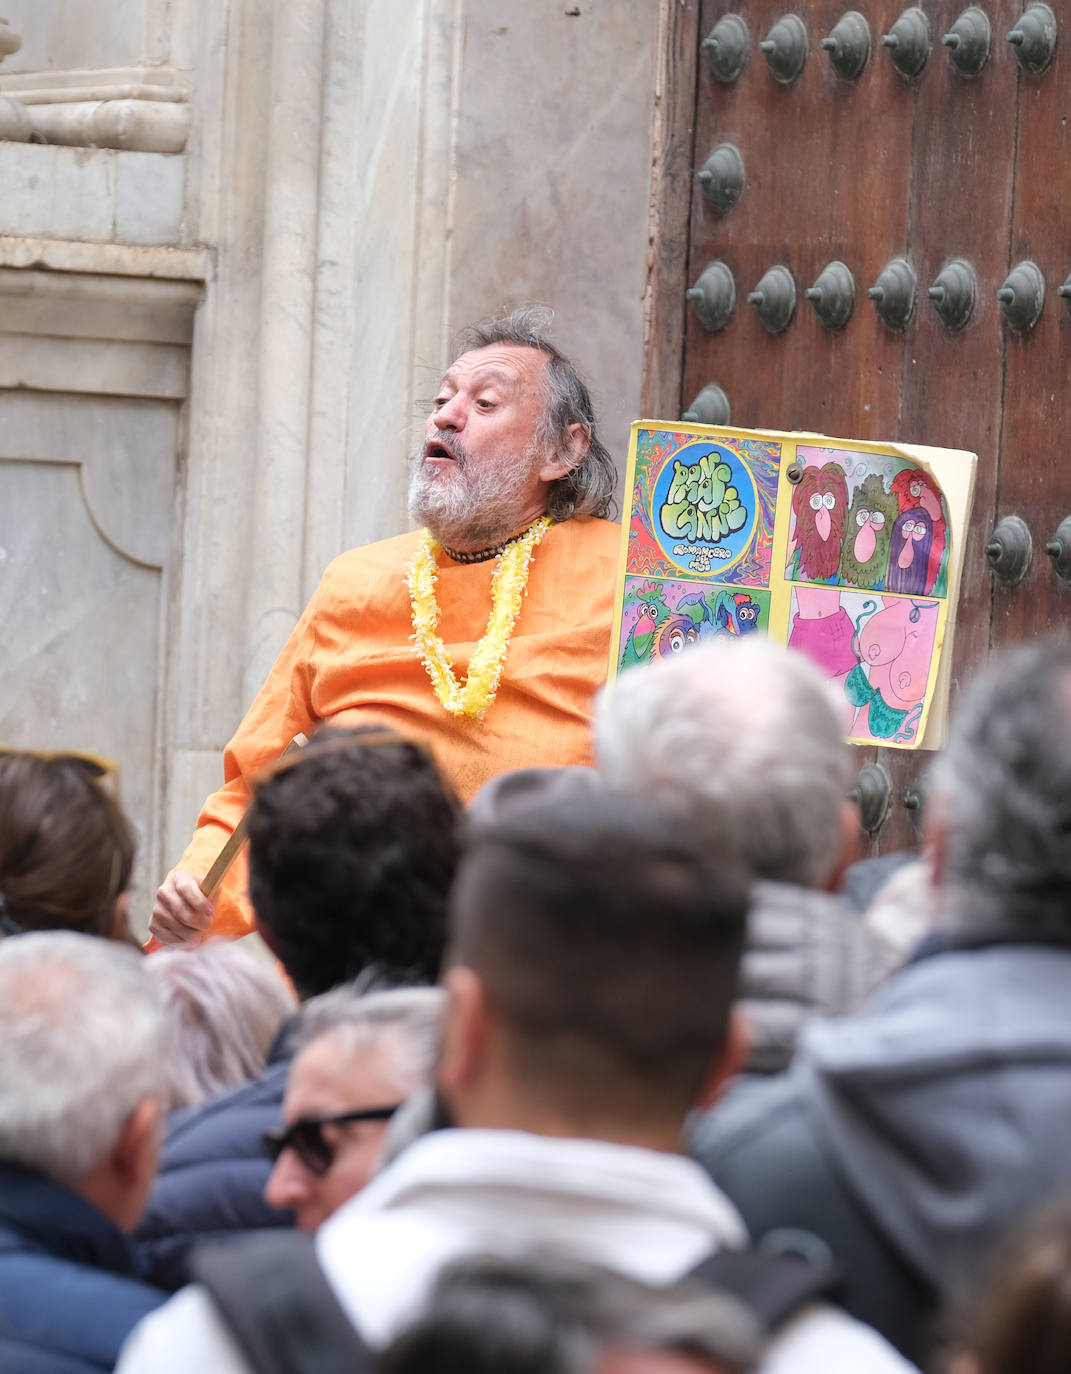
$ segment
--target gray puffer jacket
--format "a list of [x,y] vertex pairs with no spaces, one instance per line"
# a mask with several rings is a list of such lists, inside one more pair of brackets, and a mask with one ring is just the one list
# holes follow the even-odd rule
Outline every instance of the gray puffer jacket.
[[877,984],[902,963],[902,953],[877,937],[864,918],[836,895],[783,883],[761,882],[755,885],[741,976],[741,995],[748,1021],[751,1042],[747,1070],[769,1074],[784,1069],[790,1061],[800,1029],[815,1016],[841,1015],[855,1011]]

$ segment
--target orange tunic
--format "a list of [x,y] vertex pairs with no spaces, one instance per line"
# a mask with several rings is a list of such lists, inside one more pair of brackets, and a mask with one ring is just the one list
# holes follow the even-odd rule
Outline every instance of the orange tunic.
[[[550,528],[532,556],[527,591],[510,643],[498,694],[482,722],[452,716],[439,704],[412,638],[410,597],[403,577],[419,538],[414,532],[347,552],[332,562],[253,704],[224,753],[225,785],[206,800],[193,838],[178,866],[203,876],[250,800],[248,780],[278,757],[296,733],[311,734],[323,720],[342,725],[385,723],[430,745],[464,801],[494,774],[526,766],[582,764],[590,761],[589,724],[592,695],[606,675],[620,529],[609,521],[578,517]],[[489,618],[491,580],[498,561],[459,565],[442,556],[438,575],[439,631],[458,677],[462,677]],[[244,857],[233,865],[218,894],[213,933],[239,935],[252,928],[251,912],[246,899],[247,873]]]

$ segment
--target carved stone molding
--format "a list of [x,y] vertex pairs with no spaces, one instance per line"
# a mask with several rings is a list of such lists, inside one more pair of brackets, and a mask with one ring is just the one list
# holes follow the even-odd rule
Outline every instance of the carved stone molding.
[[127,68],[93,72],[80,71],[24,74],[4,80],[0,97],[0,139],[170,154],[184,152],[192,123],[188,89],[170,68]]
[[14,96],[27,105],[119,99],[139,99],[167,102],[187,102],[190,97],[189,88],[176,71],[169,67],[126,67],[91,70],[73,70],[21,73],[4,76],[0,81],[4,93]]
[[212,280],[215,270],[215,251],[202,247],[186,249],[163,246],[136,246],[124,244],[95,243],[0,234],[0,268],[38,269],[53,273],[86,273],[101,276],[132,277],[202,283]]
[[168,154],[184,152],[190,129],[191,113],[189,105],[125,99],[103,101],[98,103],[42,104],[28,107],[33,131],[44,142],[69,146],[104,148]]
[[189,356],[195,311],[203,293],[200,282],[156,280],[0,267],[0,388],[60,393],[92,393],[179,401],[186,396],[189,382]]
[[22,142],[29,141],[33,131],[33,123],[28,109],[17,101],[5,96],[0,96],[0,140]]

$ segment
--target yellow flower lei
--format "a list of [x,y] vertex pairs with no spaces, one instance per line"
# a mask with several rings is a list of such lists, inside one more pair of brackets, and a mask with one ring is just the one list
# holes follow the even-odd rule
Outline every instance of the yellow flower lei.
[[495,698],[512,634],[526,589],[530,562],[535,548],[553,522],[549,516],[543,516],[503,552],[491,586],[492,606],[487,628],[472,657],[464,686],[459,683],[438,632],[439,610],[436,594],[437,562],[442,546],[427,529],[423,530],[416,550],[407,568],[405,579],[410,593],[415,640],[437,698],[452,716],[481,719]]

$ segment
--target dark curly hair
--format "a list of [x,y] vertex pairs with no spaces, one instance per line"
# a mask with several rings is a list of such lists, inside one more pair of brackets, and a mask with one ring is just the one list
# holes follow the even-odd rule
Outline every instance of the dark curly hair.
[[428,751],[382,728],[322,729],[292,764],[271,772],[256,786],[248,814],[250,893],[256,916],[303,1000],[372,969],[386,982],[428,982],[437,979],[443,949],[446,898],[457,860],[459,804],[444,784]]

